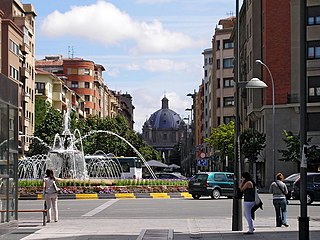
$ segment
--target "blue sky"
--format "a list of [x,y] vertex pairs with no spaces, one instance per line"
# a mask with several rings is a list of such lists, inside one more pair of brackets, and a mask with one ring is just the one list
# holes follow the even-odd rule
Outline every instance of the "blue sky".
[[136,108],[134,114],[135,122],[135,130],[141,132],[142,124],[152,113],[161,107],[161,100],[165,93],[169,101],[169,107],[183,117],[187,117],[190,112],[186,112],[184,108],[190,108],[192,101],[186,94],[197,90],[203,76],[203,63],[202,50],[211,47],[211,39],[219,19],[230,17],[230,13],[235,13],[235,1],[229,0],[100,0],[19,0],[23,3],[30,3],[34,5],[37,14],[36,23],[36,59],[42,59],[46,55],[55,55],[60,54],[67,58],[70,54],[68,46],[73,48],[74,57],[79,57],[93,61],[98,64],[102,64],[107,70],[104,74],[105,83],[110,89],[131,94]]

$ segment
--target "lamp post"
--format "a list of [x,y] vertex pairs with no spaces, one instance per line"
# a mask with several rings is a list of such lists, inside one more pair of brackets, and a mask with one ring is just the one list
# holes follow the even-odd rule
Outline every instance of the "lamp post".
[[265,63],[260,60],[256,60],[256,64],[257,63],[261,65],[266,68],[269,74],[272,84],[272,154],[273,172],[273,177],[275,177],[276,171],[275,154],[275,97],[274,82],[272,74],[269,68]]

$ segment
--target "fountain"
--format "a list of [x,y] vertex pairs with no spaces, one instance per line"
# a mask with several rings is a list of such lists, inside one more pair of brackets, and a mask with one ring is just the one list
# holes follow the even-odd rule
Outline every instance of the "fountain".
[[[84,154],[82,140],[94,134],[108,134],[119,138],[130,146],[138,156],[139,161],[141,160],[148,170],[153,178],[157,179],[153,171],[144,158],[134,146],[124,138],[114,132],[102,130],[91,131],[82,138],[80,132],[77,128],[72,135],[69,128],[70,116],[70,110],[68,108],[64,115],[64,130],[62,134],[56,134],[54,139],[53,146],[49,147],[50,151],[47,155],[40,155],[24,158],[18,161],[18,168],[19,178],[24,178],[39,179],[44,177],[45,169],[49,168],[54,170],[56,176],[65,179],[79,179],[98,178],[125,178],[121,165],[118,159],[102,152],[99,152],[93,155],[84,157]],[[47,146],[42,140],[36,137],[32,138],[39,140],[39,142]]]

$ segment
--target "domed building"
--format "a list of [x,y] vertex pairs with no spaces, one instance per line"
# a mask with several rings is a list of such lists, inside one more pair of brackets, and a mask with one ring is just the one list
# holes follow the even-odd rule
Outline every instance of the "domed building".
[[142,136],[145,141],[150,145],[160,152],[164,163],[170,164],[169,159],[172,151],[175,145],[179,144],[180,139],[182,138],[184,133],[186,129],[186,125],[179,115],[174,111],[169,108],[169,100],[164,96],[162,100],[162,107],[151,115],[149,119],[144,123],[142,130]]

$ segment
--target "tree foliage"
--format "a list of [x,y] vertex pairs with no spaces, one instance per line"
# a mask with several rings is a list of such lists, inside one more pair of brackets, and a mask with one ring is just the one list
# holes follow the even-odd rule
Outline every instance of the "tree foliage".
[[266,142],[266,138],[265,134],[261,133],[254,129],[248,128],[243,131],[240,136],[241,152],[244,156],[246,158],[251,162],[255,162],[257,159],[258,154],[259,156],[260,151],[264,149],[266,145],[265,142]]
[[[47,154],[49,150],[48,146],[52,146],[54,141],[55,136],[58,132],[60,134],[63,130],[63,116],[61,112],[51,107],[50,106],[44,115],[43,121],[39,124],[37,128],[35,129],[34,136],[35,137],[29,147],[28,156],[30,156],[38,154]],[[46,144],[41,143],[40,139],[41,140]]]
[[[295,135],[290,131],[284,130],[282,134],[283,134],[283,141],[285,142],[287,149],[279,150],[277,151],[282,154],[282,158],[278,159],[281,161],[289,162],[290,161],[295,162],[299,162],[301,158],[300,149],[300,137],[299,135]],[[312,139],[308,139],[309,142]]]
[[231,121],[227,124],[224,124],[220,125],[216,128],[213,129],[211,134],[208,139],[207,137],[204,141],[208,143],[212,147],[216,150],[220,151],[224,156],[227,156],[233,159],[234,153],[234,123],[235,122]]
[[[72,134],[78,129],[82,138],[83,148],[85,154],[93,154],[99,150],[105,153],[111,153],[117,156],[137,156],[137,154],[132,147],[120,138],[114,135],[107,133],[107,131],[117,134],[128,141],[137,151],[139,151],[146,160],[161,160],[160,153],[146,143],[140,134],[130,129],[126,119],[123,116],[119,115],[114,118],[109,117],[103,118],[90,116],[85,119],[77,117],[75,113],[71,112],[70,117],[69,128]],[[61,134],[64,130],[63,121],[63,114],[57,110],[40,102],[38,109],[42,109],[41,111],[43,116],[41,121],[33,134],[47,144],[43,144],[36,140],[30,146],[28,155],[44,154],[48,153],[49,149],[47,146],[52,146],[54,138],[57,133]],[[78,143],[76,148],[81,149],[80,141]],[[74,137],[78,138],[81,136],[76,136]]]

